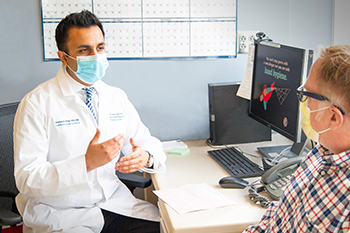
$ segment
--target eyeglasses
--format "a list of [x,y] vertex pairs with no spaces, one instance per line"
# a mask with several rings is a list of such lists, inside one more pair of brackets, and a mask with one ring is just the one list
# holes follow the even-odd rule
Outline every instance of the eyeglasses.
[[334,105],[331,101],[331,100],[326,97],[322,95],[317,94],[305,91],[304,87],[302,86],[301,86],[297,89],[296,93],[300,102],[304,102],[306,101],[308,97],[310,97],[317,100],[322,101],[328,101],[332,103],[335,107],[339,109],[342,114],[345,115],[345,113],[341,108],[336,105]]

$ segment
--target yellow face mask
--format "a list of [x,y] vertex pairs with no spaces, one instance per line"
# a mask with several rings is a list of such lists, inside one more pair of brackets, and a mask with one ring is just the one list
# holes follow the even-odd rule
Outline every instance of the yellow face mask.
[[306,136],[310,139],[316,142],[319,142],[319,134],[323,133],[331,129],[329,128],[320,132],[317,132],[313,129],[311,124],[310,113],[315,112],[321,111],[327,109],[331,106],[315,110],[310,111],[310,110],[307,106],[307,101],[304,102],[300,102],[299,108],[301,113],[301,122],[302,128]]

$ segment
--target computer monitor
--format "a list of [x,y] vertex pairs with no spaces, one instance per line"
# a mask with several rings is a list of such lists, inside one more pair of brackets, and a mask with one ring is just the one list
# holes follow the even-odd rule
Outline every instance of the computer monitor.
[[303,152],[306,142],[306,138],[301,128],[299,109],[299,102],[296,93],[296,89],[305,81],[312,63],[313,51],[267,41],[256,41],[255,43],[251,97],[249,109],[249,116],[270,128],[280,134],[294,141],[292,147],[284,145],[264,148],[258,148],[258,151],[267,157],[274,158],[283,151],[282,157],[295,157],[307,152]]

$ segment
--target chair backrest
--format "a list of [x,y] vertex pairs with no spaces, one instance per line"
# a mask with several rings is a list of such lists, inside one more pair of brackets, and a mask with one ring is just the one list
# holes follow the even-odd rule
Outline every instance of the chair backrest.
[[[14,173],[14,163],[13,140],[13,127],[14,117],[19,103],[13,103],[9,104],[0,105],[0,191],[8,191],[18,195],[18,191],[15,184]],[[0,198],[0,208],[3,208],[11,211],[12,207],[11,202],[5,198]]]

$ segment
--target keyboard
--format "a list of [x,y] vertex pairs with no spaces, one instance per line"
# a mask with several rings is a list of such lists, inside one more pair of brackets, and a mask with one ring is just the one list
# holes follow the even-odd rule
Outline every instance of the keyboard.
[[243,178],[254,177],[261,176],[264,172],[259,166],[244,156],[243,154],[233,147],[226,148],[208,151],[208,154],[220,165],[228,172],[234,177]]

